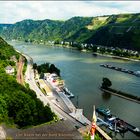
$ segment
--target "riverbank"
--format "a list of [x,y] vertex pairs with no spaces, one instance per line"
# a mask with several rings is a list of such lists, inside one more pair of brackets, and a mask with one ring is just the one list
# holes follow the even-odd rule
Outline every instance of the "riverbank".
[[134,96],[130,94],[122,92],[117,90],[112,89],[108,88],[110,89],[104,89],[100,87],[100,88],[103,92],[111,94],[125,99],[131,101],[135,102],[139,104],[140,104],[140,97]]
[[102,56],[109,57],[114,59],[118,59],[130,61],[140,62],[140,60],[138,59],[134,59],[125,57],[121,57],[113,55],[106,54],[96,53],[95,54]]
[[[91,50],[84,49],[80,50],[76,47],[73,47],[69,45],[54,44],[50,44],[48,43],[44,44],[36,43],[32,42],[31,44],[40,45],[46,45],[51,47],[54,46],[59,48],[60,47],[74,50],[77,50],[81,52],[88,53],[93,53],[100,56],[108,57],[116,59],[126,60],[127,61],[131,61],[140,62],[140,59],[135,59],[126,57],[122,57],[109,54],[102,54],[98,52],[94,52]],[[18,41],[17,39],[16,41]]]
[[[130,61],[140,62],[140,57],[139,59],[135,59],[126,57],[122,57],[109,54],[104,54],[97,52],[93,52],[92,50],[82,49],[79,50],[77,47],[73,47],[69,45],[53,44],[53,46],[57,47],[61,47],[71,49],[76,50],[87,53],[93,53],[97,55],[108,57],[114,58],[115,59],[119,59],[123,60]],[[51,44],[50,46],[52,46]],[[47,45],[47,44],[46,43],[46,45]]]
[[[107,57],[109,57],[115,59],[119,59],[123,60],[130,61],[140,62],[140,59],[135,59],[126,57],[122,57],[109,54],[103,54],[98,52],[94,52],[91,50],[84,49],[80,50],[78,48],[70,46],[66,46],[58,44],[54,44],[53,46],[57,47],[61,47],[74,50],[77,50],[81,52],[88,53],[94,53],[96,55]],[[50,46],[52,46],[51,44]]]

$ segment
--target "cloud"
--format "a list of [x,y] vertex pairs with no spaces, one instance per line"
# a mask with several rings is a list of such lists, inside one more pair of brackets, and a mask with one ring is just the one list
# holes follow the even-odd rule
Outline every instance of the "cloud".
[[60,20],[65,19],[63,20],[70,18],[74,16],[94,16],[107,15],[125,13],[135,13],[140,12],[140,2],[138,1],[0,1],[0,23],[13,23],[26,19],[42,20],[43,19],[62,19]]

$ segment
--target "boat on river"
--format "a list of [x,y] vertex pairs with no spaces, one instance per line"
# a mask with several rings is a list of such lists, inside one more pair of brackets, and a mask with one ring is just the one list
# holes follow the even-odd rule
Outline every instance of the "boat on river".
[[[129,131],[130,131],[138,136],[140,136],[140,129],[126,122],[124,122],[126,125]],[[122,119],[118,118],[117,119],[117,120],[122,121],[124,121]]]
[[136,71],[135,74],[136,75],[140,77],[140,71]]
[[74,98],[74,97],[73,93],[69,90],[67,89],[69,88],[63,87],[63,90],[66,95],[70,98]]
[[98,113],[104,116],[110,117],[108,116],[112,115],[109,113],[111,112],[108,107],[107,109],[104,108],[97,108],[96,111]]
[[128,131],[130,131],[138,136],[140,136],[140,132],[139,128],[136,127],[130,124],[123,120],[118,117],[117,117],[114,115],[112,115],[110,110],[108,109],[101,108],[97,108],[96,111],[98,113],[102,116],[104,117],[104,122],[109,125],[105,125],[111,130],[119,133],[124,133]]

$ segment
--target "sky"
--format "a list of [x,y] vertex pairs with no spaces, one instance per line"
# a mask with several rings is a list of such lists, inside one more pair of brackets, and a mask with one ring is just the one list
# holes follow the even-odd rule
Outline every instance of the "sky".
[[88,17],[93,16],[91,17],[98,16],[107,15],[125,13],[139,13],[140,11],[140,1],[89,1],[85,0],[87,1],[0,1],[0,23],[15,23],[22,20],[26,19],[41,20],[45,19],[62,20],[66,20],[72,17],[77,16],[84,16]]

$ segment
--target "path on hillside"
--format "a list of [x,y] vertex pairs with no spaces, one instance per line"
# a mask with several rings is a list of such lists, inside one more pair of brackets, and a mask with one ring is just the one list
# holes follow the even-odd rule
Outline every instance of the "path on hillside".
[[17,63],[17,77],[16,75],[17,82],[23,85],[24,85],[24,80],[23,73],[24,59],[22,56],[20,56],[19,61]]

